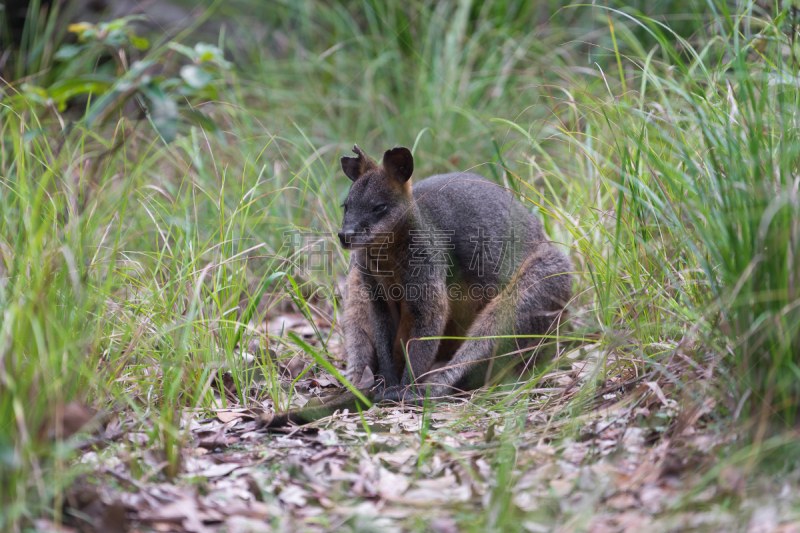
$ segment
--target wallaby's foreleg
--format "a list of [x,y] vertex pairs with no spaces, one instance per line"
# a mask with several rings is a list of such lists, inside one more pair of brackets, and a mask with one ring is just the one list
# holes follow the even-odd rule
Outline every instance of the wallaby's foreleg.
[[393,350],[396,333],[396,325],[392,316],[387,300],[376,292],[374,292],[375,296],[370,300],[370,322],[373,332],[378,370],[375,376],[376,383],[380,387],[395,387],[401,382],[393,359]]
[[347,366],[345,376],[351,383],[358,384],[361,380],[365,369],[369,367],[374,375],[378,373],[378,367],[370,319],[370,304],[368,290],[357,264],[353,260],[348,274],[347,285],[344,300],[343,326],[344,330]]
[[399,384],[393,387],[389,387],[376,395],[376,401],[398,401],[404,398],[406,393],[413,390],[412,385],[416,384],[421,376],[427,373],[434,363],[441,339],[419,340],[428,337],[440,337],[444,331],[448,315],[448,304],[443,272],[440,276],[421,277],[416,284],[410,283],[406,285],[408,296],[405,302],[404,312],[408,314],[412,324],[407,338],[399,339],[407,349],[407,357],[406,366]]
[[[553,333],[553,328],[571,295],[572,267],[569,261],[549,247],[540,246],[524,263],[511,283],[481,311],[467,332],[467,337],[485,337],[503,335],[547,335]],[[548,343],[548,339],[519,337],[512,339],[477,339],[465,341],[448,364],[441,370],[426,377],[430,384],[430,397],[444,396],[453,393],[455,389],[471,390],[483,386],[492,375],[496,375],[509,364],[517,363],[519,354],[509,360],[501,356],[526,348],[534,348]]]

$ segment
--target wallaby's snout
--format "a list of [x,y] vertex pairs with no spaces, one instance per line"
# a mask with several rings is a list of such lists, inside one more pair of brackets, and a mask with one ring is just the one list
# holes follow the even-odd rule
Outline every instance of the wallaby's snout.
[[345,231],[343,230],[338,233],[338,237],[343,248],[348,249],[352,242],[355,235],[355,231]]
[[[343,248],[348,249],[364,246],[369,244],[374,236],[373,233],[377,227],[380,232],[381,221],[380,217],[376,217],[372,211],[368,211],[364,214],[356,207],[347,206],[341,229],[338,233],[338,237]],[[352,201],[350,203],[354,205],[357,203]]]
[[367,244],[371,232],[371,228],[377,221],[371,218],[369,213],[362,213],[356,202],[349,198],[349,201],[344,204],[345,213],[343,219],[341,229],[338,234],[341,245],[344,249],[349,249]]

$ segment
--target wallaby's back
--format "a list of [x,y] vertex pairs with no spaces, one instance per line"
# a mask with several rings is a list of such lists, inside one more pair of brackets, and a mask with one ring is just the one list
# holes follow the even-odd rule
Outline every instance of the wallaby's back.
[[458,172],[431,176],[413,185],[413,196],[425,217],[439,230],[447,232],[456,273],[467,283],[493,284],[506,282],[531,252],[539,247],[550,247],[539,219],[532,213],[505,188],[474,173]]

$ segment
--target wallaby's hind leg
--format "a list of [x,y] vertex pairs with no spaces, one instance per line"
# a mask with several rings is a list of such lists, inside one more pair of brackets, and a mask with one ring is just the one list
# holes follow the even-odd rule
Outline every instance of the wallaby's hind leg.
[[[467,337],[482,337],[502,335],[546,335],[554,333],[554,326],[571,296],[572,266],[568,259],[548,245],[540,245],[525,261],[510,284],[482,310],[468,330]],[[533,348],[548,343],[548,339],[519,337],[512,339],[486,339],[466,340],[446,367],[425,377],[430,384],[430,397],[443,396],[461,390],[470,390],[483,386],[488,379],[519,359],[521,352],[509,357],[501,356],[526,348]]]

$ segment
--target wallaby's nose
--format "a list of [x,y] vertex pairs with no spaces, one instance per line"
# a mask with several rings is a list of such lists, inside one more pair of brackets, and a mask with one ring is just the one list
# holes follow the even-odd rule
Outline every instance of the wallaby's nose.
[[356,233],[353,231],[340,231],[338,234],[341,244],[346,247],[352,242],[353,237]]

